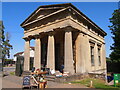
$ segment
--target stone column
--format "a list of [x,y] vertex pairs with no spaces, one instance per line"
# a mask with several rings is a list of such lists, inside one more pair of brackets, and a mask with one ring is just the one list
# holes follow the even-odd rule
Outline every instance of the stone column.
[[72,32],[67,30],[66,32],[65,30],[65,40],[64,45],[65,43],[64,47],[64,51],[65,49],[64,54],[65,54],[64,57],[64,71],[67,71],[71,73],[72,74],[74,74],[75,70],[74,69],[73,62],[74,64],[73,59],[73,52],[72,39]]
[[103,43],[101,49],[103,50],[101,52],[103,53],[101,53],[102,55],[101,58],[102,56],[101,63],[102,66],[101,67],[103,70],[104,76],[105,74],[105,80],[107,84],[107,78],[106,80],[107,74],[106,61],[106,56],[105,47],[105,43]]
[[35,41],[35,47],[34,60],[34,65],[35,69],[41,69],[41,43],[40,36],[39,35],[34,37],[36,38]]
[[54,33],[51,32],[50,34],[49,32],[48,41],[47,54],[47,68],[54,69],[55,71],[55,44],[54,37]]
[[86,59],[86,60],[84,64],[85,66],[85,72],[90,72],[91,70],[91,55],[90,46],[89,37],[90,36],[86,35],[86,40],[85,47],[86,45],[85,50],[86,57],[85,55]]
[[24,58],[24,71],[29,71],[30,69],[30,40],[29,39],[25,39],[25,45]]
[[[81,64],[81,59],[80,58],[81,57],[80,54],[82,54],[80,52],[81,49],[80,49],[80,43],[82,43],[82,41],[81,41],[82,39],[81,39],[80,34],[78,36],[76,40],[76,73],[81,73],[81,65],[80,64]],[[81,39],[81,40],[80,39]]]
[[102,68],[105,69],[106,69],[106,55],[105,48],[105,44],[102,44],[102,54],[101,58],[102,56],[101,62]]
[[[84,37],[82,33],[79,33],[79,34],[76,40],[76,73],[84,73],[85,71],[85,67],[84,63],[86,59],[85,56],[86,58],[86,50],[85,43],[86,45],[85,35]],[[86,62],[86,64],[87,64],[87,63]]]
[[97,43],[95,43],[94,50],[94,59],[95,67],[95,71],[98,70],[99,66],[98,68],[99,64],[98,61],[99,63],[98,58],[98,50]]

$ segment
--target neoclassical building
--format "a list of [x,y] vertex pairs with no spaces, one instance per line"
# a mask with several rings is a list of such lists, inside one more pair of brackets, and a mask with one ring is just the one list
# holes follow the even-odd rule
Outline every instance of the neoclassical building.
[[106,70],[106,63],[105,48],[105,44],[104,37],[106,36],[106,32],[105,32],[91,20],[79,10],[76,7],[69,3],[64,3],[66,4],[58,4],[41,6],[36,9],[21,25],[22,28],[24,28],[24,35],[23,39],[25,40],[25,50],[24,54],[25,58],[24,63],[24,71],[29,71],[30,69],[30,48],[29,50],[31,38],[35,40],[35,46],[34,65],[32,65],[36,68],[41,68],[41,65],[43,65],[50,69],[59,70],[62,64],[63,66],[64,64],[64,71],[70,72],[71,74],[78,73],[86,73],[95,72],[104,73]]

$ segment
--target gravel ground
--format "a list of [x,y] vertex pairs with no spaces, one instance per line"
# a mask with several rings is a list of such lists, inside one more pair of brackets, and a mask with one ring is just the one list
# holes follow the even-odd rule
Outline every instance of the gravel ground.
[[[21,88],[22,86],[22,77],[12,76],[14,75],[8,75],[10,76],[6,76],[2,78],[2,88]],[[80,84],[72,84],[68,83],[70,84],[59,83],[51,81],[48,81],[47,84],[48,88],[88,88]]]
[[[1,81],[2,79],[2,88],[22,88],[22,79],[24,78],[16,76],[8,74],[9,75],[2,78],[0,78]],[[66,83],[59,83],[51,81],[48,81],[47,84],[47,88],[86,88],[86,89],[89,87],[86,87],[80,84],[74,84],[68,83],[70,84]],[[7,74],[8,73],[12,71],[12,72],[16,69],[13,67],[5,67],[4,70]]]

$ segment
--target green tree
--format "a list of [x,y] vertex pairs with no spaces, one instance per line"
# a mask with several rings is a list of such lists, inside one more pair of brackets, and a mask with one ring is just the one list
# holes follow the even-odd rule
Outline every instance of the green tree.
[[0,44],[1,42],[0,46],[1,50],[0,48],[2,55],[1,56],[2,62],[2,66],[4,66],[5,59],[8,57],[9,59],[10,55],[10,49],[12,49],[12,46],[9,41],[9,33],[6,33],[6,35],[4,35],[4,27],[2,21],[0,21],[1,28],[0,29]]
[[112,72],[119,73],[120,71],[118,67],[120,66],[120,9],[116,9],[118,10],[114,10],[114,11],[111,18],[110,17],[110,22],[113,24],[110,26],[109,27],[111,31],[113,40],[114,42],[111,47],[112,53],[111,51],[110,58],[111,62],[108,62],[108,68],[109,70],[108,71]]
[[118,10],[114,10],[113,14],[111,15],[113,15],[111,19],[110,17],[110,21],[112,24],[113,25],[109,26],[111,31],[113,40],[114,42],[111,47],[112,53],[110,54],[110,58],[111,60],[116,62],[120,62],[120,9],[116,9]]
[[4,29],[3,31],[4,27],[2,23],[2,21],[0,21],[0,71],[3,70],[2,67],[2,51],[3,47],[2,49],[2,44],[5,38],[4,35]]

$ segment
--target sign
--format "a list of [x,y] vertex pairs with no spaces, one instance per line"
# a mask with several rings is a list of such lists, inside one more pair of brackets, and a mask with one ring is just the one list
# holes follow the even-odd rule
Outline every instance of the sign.
[[23,87],[30,87],[30,76],[23,76]]
[[116,86],[120,86],[120,74],[114,74],[114,84],[115,88]]

